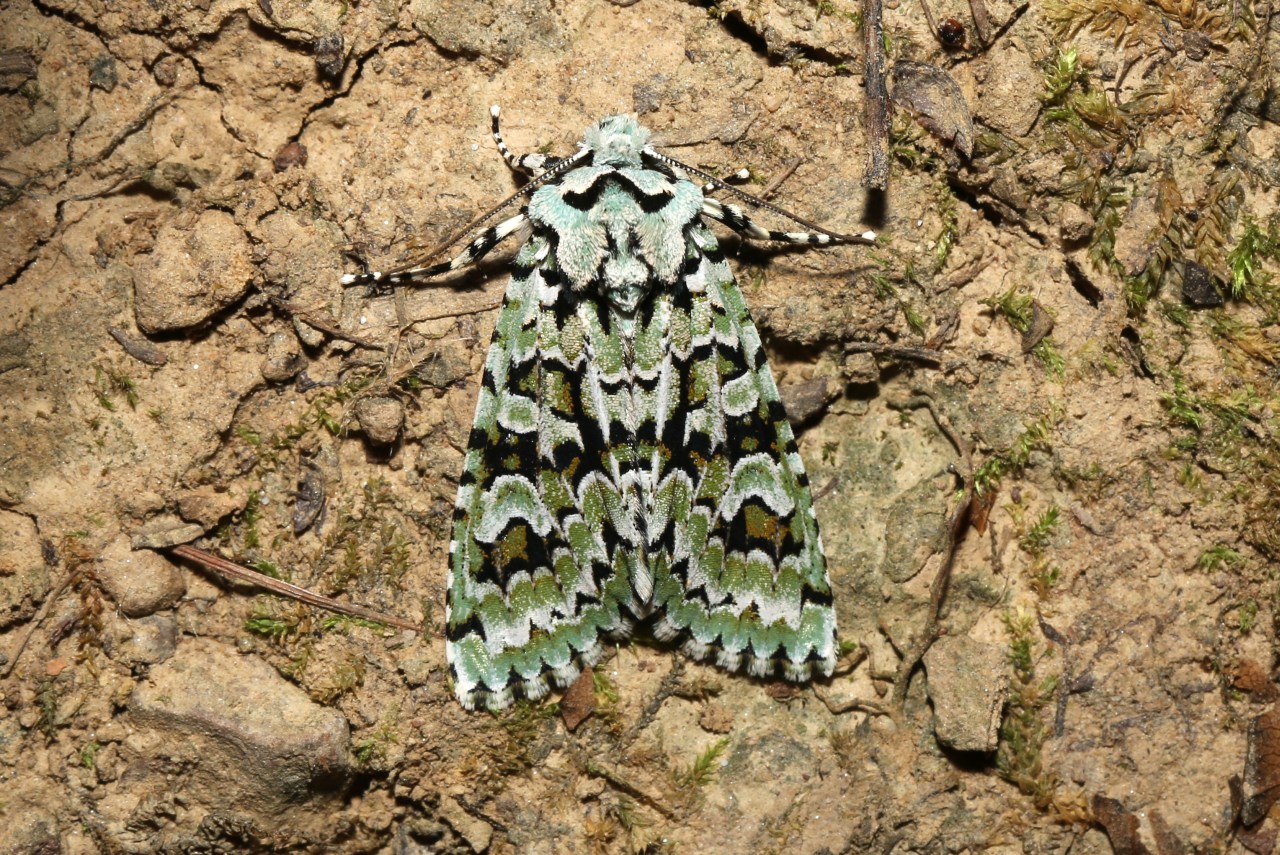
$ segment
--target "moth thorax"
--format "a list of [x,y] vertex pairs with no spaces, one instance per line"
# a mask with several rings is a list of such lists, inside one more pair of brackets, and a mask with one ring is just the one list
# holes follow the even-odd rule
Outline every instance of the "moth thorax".
[[632,315],[650,290],[651,270],[647,264],[630,254],[616,254],[604,263],[600,284],[603,297],[621,313]]
[[594,151],[594,162],[617,166],[639,166],[641,162],[640,152],[648,142],[650,133],[632,117],[623,115],[608,117],[587,129],[584,135],[584,145]]

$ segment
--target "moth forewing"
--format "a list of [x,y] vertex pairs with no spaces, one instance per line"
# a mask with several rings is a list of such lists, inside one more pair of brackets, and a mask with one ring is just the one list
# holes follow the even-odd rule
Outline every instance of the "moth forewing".
[[[522,238],[487,357],[455,508],[447,605],[446,651],[456,695],[465,708],[501,709],[520,696],[541,698],[551,685],[566,686],[603,653],[602,638],[624,639],[643,621],[656,637],[723,668],[799,681],[830,674],[836,661],[836,618],[809,483],[754,323],[709,222],[718,222],[748,238],[814,246],[873,241],[875,234],[845,235],[822,229],[649,148],[647,131],[629,116],[610,116],[587,129],[579,151],[569,158],[512,154],[502,140],[495,107],[492,136],[511,168],[538,173],[527,186],[486,215],[519,205],[519,212],[476,234],[454,259],[397,271],[344,276],[344,283],[384,284],[437,275],[473,264],[512,234]],[[707,195],[715,190],[808,227],[809,231],[775,231],[755,223],[740,206]]]

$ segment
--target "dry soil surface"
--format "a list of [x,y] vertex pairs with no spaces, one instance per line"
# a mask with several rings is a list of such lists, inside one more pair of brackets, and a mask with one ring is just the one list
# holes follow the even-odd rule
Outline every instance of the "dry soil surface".
[[[848,0],[317,2],[39,0],[0,5],[0,851],[21,853],[202,852],[1159,853],[1273,851],[1277,826],[1267,815],[1280,783],[1280,713],[1274,713],[1280,471],[1277,180],[1277,26],[1269,5],[1253,0],[1067,0],[933,8],[946,46],[913,2],[884,9],[892,112],[888,190],[868,192],[863,10]],[[464,712],[449,688],[441,634],[452,504],[509,249],[477,273],[384,294],[339,285],[363,261],[382,269],[437,246],[520,187],[489,141],[489,106],[499,103],[513,150],[571,153],[585,126],[610,113],[636,113],[666,153],[719,175],[749,168],[746,190],[839,231],[877,229],[878,246],[786,251],[725,239],[785,397],[815,489],[846,655],[833,679],[802,688],[718,672],[644,639],[616,648],[571,695],[494,714]],[[421,633],[330,615],[213,575],[167,550],[181,542],[413,622]]]

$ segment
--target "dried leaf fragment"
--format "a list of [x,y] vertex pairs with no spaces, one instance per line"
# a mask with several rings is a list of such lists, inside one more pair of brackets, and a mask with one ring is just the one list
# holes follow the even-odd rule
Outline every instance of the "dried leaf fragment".
[[975,135],[970,111],[959,85],[946,71],[925,63],[905,60],[894,63],[892,101],[913,114],[925,128],[950,144],[968,159],[971,155]]
[[308,463],[300,467],[297,483],[297,491],[292,520],[295,536],[299,536],[306,532],[316,521],[325,505],[325,490],[326,482],[323,472],[313,465]]
[[572,732],[588,717],[596,710],[593,669],[588,665],[561,698],[560,707],[561,717],[567,729]]
[[1140,841],[1138,830],[1139,826],[1138,819],[1116,799],[1097,795],[1092,800],[1093,813],[1096,819],[1102,826],[1116,855],[1150,855],[1150,850]]
[[1253,825],[1264,818],[1280,794],[1280,710],[1273,709],[1254,718],[1249,725],[1245,767],[1244,800],[1241,809],[1241,822],[1247,826]]

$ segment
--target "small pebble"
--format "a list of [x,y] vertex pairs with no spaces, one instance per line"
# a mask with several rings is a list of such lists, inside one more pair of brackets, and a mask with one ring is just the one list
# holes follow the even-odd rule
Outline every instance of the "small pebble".
[[180,570],[163,557],[148,550],[131,550],[128,539],[122,536],[110,543],[102,552],[98,579],[103,588],[115,602],[121,613],[129,617],[142,617],[170,607],[186,593],[185,578]]
[[390,444],[397,438],[403,425],[404,417],[403,407],[400,402],[392,398],[382,397],[370,397],[359,401],[355,407],[355,414],[362,430],[371,442],[378,444]]
[[263,377],[271,383],[284,383],[290,381],[305,368],[306,362],[301,352],[296,336],[283,332],[277,332],[268,337],[266,356],[260,368]]

